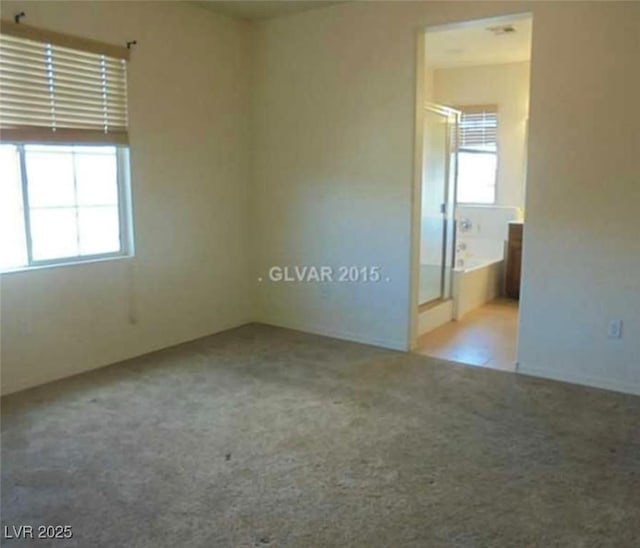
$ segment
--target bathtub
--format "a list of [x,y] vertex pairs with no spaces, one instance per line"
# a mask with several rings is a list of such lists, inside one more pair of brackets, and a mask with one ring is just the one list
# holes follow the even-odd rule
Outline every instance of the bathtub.
[[504,282],[504,258],[495,256],[485,259],[477,258],[465,259],[454,268],[452,289],[454,305],[453,310],[453,319],[459,320],[469,312],[502,295]]

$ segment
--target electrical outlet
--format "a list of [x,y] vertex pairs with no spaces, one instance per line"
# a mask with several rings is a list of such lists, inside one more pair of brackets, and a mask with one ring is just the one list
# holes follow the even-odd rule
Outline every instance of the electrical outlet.
[[620,339],[622,336],[622,320],[610,320],[608,328],[608,338],[615,339]]

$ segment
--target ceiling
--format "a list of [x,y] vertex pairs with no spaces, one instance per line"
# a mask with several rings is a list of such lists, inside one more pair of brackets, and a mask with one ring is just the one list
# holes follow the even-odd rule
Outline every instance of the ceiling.
[[250,20],[265,20],[285,15],[319,8],[338,3],[337,1],[321,0],[310,0],[302,1],[288,0],[272,1],[266,0],[262,1],[246,0],[225,1],[215,0],[200,0],[195,3],[207,9],[230,16]]
[[[477,22],[441,29],[427,30],[425,37],[425,44],[426,64],[432,68],[446,68],[517,62],[530,60],[531,52],[532,18],[520,16],[511,18],[502,18],[498,20]],[[486,29],[492,27],[502,27],[511,25],[516,32],[498,35]]]

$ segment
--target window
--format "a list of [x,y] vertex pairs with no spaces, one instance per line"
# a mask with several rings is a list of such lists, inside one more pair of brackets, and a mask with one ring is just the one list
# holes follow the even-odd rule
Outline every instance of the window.
[[0,245],[0,268],[4,270],[29,266],[43,265],[82,259],[128,254],[128,217],[122,204],[127,202],[123,174],[126,163],[126,149],[114,146],[4,144],[0,146],[0,171],[2,178],[0,185],[0,232],[3,236]]
[[128,125],[126,91],[127,49],[44,31],[3,21],[0,39],[0,270],[74,262],[125,255],[132,251],[128,183]]
[[457,203],[494,204],[496,200],[496,186],[498,161],[497,140],[497,128],[498,124],[497,107],[493,106],[481,107],[459,107],[461,114],[459,126],[458,159],[457,192]]

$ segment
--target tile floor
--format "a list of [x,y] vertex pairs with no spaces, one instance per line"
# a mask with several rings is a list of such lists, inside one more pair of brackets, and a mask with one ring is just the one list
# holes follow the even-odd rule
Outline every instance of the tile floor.
[[504,370],[515,371],[518,316],[518,301],[504,299],[497,299],[469,313],[460,321],[453,321],[420,337],[417,353],[434,357],[472,365]]

